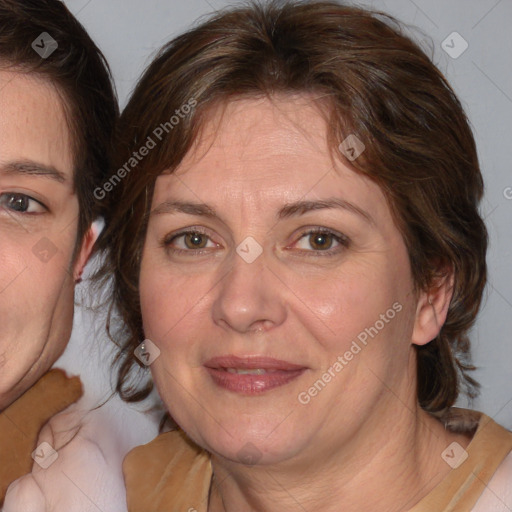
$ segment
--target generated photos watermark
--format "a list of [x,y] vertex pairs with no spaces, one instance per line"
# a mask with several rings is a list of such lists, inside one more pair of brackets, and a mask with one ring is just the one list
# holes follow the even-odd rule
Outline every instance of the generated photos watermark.
[[341,153],[350,161],[354,161],[365,151],[366,147],[364,143],[354,134],[350,134],[339,144],[338,148]]
[[371,326],[360,332],[352,342],[349,349],[342,355],[339,355],[334,363],[305,391],[300,392],[297,397],[300,404],[306,405],[324,389],[354,358],[358,354],[366,347],[370,339],[375,338],[396,315],[402,311],[403,307],[399,302],[395,302],[385,313],[381,314],[378,320]]
[[31,454],[32,458],[42,469],[46,469],[56,461],[58,457],[58,453],[50,444],[46,442],[42,442]]
[[145,339],[142,343],[138,345],[134,351],[134,355],[141,361],[144,366],[150,366],[160,355],[160,351],[158,347],[149,339]]
[[252,237],[250,236],[244,239],[236,248],[236,253],[248,264],[252,263],[262,254],[263,250],[262,246]]
[[447,36],[441,43],[441,48],[453,59],[457,59],[466,51],[469,46],[468,42],[464,39],[460,33],[454,31]]
[[112,192],[117,185],[157,146],[158,142],[161,142],[166,134],[170,133],[192,110],[197,105],[197,101],[193,98],[191,98],[179,108],[175,110],[175,113],[169,120],[162,123],[156,127],[137,151],[133,151],[132,156],[116,172],[112,174],[108,180],[94,190],[94,197],[98,200],[103,200],[109,192]]
[[441,456],[446,463],[453,469],[457,469],[469,456],[468,452],[457,442],[453,442],[442,452]]
[[38,53],[42,59],[46,59],[51,56],[58,47],[58,43],[50,34],[46,32],[42,32],[31,44],[32,49]]

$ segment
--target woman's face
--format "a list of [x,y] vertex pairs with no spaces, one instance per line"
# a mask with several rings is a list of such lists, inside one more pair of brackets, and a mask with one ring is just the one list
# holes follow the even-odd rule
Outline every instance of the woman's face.
[[84,262],[84,249],[73,266],[72,257],[76,240],[79,208],[73,185],[73,160],[70,137],[61,98],[52,86],[34,76],[10,71],[4,68],[0,72],[0,324],[0,410],[7,406],[47,371],[63,351],[69,339],[72,323],[75,274]]
[[208,124],[198,147],[189,153],[174,175],[162,175],[157,179],[141,266],[140,293],[145,334],[161,351],[150,367],[159,391],[175,421],[199,444],[215,454],[235,461],[273,463],[299,457],[312,459],[329,456],[338,444],[346,446],[357,432],[387,415],[404,414],[404,403],[416,401],[414,343],[417,305],[406,247],[379,186],[339,162],[334,165],[326,144],[327,125],[307,95],[270,100],[244,99],[229,104],[222,118],[218,115]]

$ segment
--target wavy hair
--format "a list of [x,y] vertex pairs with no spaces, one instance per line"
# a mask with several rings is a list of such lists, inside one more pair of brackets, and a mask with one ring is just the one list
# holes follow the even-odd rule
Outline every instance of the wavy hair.
[[252,3],[222,11],[165,45],[140,79],[121,117],[116,159],[120,170],[156,128],[170,119],[193,98],[195,106],[176,126],[162,134],[162,140],[116,185],[109,196],[111,207],[103,243],[107,256],[101,276],[113,276],[111,312],[118,311],[124,324],[117,336],[111,324],[110,332],[119,345],[117,389],[123,399],[133,401],[144,399],[151,390],[151,382],[135,384],[131,377],[138,362],[132,351],[144,339],[138,289],[140,261],[155,180],[164,171],[173,172],[196,141],[213,108],[240,97],[257,97],[291,93],[310,93],[322,100],[328,123],[328,142],[333,154],[343,160],[338,147],[348,134],[355,134],[366,146],[365,152],[353,162],[345,162],[381,186],[407,247],[416,290],[429,290],[446,271],[454,274],[454,288],[447,318],[438,336],[425,346],[417,346],[418,403],[427,411],[438,414],[454,404],[463,385],[470,396],[475,396],[479,385],[471,377],[469,331],[477,315],[486,281],[487,230],[477,208],[484,189],[473,136],[463,108],[449,84],[421,47],[405,34],[400,24],[389,15],[327,1],[273,1],[264,4]]

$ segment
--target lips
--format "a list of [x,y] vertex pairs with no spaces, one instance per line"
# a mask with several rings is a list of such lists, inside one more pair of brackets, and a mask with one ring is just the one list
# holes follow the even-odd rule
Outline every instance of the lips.
[[252,356],[242,357],[231,355],[212,358],[203,365],[215,384],[219,387],[234,392],[249,395],[262,393],[287,384],[301,375],[307,368],[303,366],[277,359],[260,356]]

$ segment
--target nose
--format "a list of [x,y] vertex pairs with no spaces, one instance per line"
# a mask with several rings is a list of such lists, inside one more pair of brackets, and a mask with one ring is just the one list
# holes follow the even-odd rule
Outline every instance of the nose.
[[283,323],[286,317],[286,307],[284,299],[283,285],[275,275],[265,263],[265,252],[252,263],[245,262],[238,254],[234,254],[230,262],[230,267],[217,288],[217,295],[214,300],[212,307],[213,320],[216,325],[233,330],[239,333],[245,333],[253,331],[266,331]]

